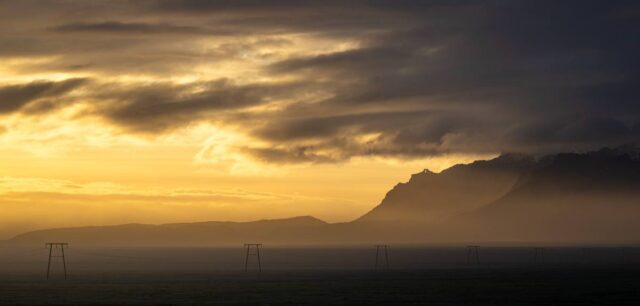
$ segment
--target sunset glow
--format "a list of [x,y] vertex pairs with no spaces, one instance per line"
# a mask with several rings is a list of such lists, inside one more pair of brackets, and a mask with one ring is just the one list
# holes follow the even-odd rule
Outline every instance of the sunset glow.
[[[625,108],[634,66],[616,61],[625,57],[623,40],[608,43],[576,37],[573,26],[561,31],[538,30],[538,19],[529,21],[527,5],[499,5],[490,10],[482,4],[462,2],[327,1],[305,2],[276,1],[268,6],[259,1],[27,1],[0,2],[0,240],[28,230],[58,226],[183,222],[213,220],[245,220],[312,215],[328,222],[350,221],[374,208],[393,186],[426,168],[437,172],[456,164],[495,157],[504,152],[523,152],[535,155],[562,150],[584,150],[634,139],[638,131],[637,116]],[[608,30],[617,32],[627,18],[622,14],[618,23],[602,17]],[[601,100],[612,87],[618,100]],[[511,29],[512,19],[523,19],[522,28]],[[559,36],[548,41],[538,35],[540,31]],[[578,59],[563,62],[568,53]]]

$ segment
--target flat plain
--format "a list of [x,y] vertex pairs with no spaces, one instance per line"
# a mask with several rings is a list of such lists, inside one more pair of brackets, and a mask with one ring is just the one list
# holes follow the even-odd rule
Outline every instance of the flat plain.
[[264,247],[262,254],[262,272],[258,272],[255,261],[250,262],[248,272],[244,271],[245,250],[241,247],[213,248],[84,248],[71,246],[67,251],[68,280],[64,280],[60,259],[53,260],[51,280],[45,280],[48,251],[40,246],[15,248],[3,247],[0,252],[0,304],[25,305],[192,305],[215,304],[314,304],[318,305],[357,304],[497,305],[640,305],[640,249],[633,247],[545,247],[543,256],[536,258],[532,247],[480,247],[480,264],[467,262],[466,246],[430,247],[391,247],[389,254],[390,269],[375,269],[375,248],[366,246],[342,247]]

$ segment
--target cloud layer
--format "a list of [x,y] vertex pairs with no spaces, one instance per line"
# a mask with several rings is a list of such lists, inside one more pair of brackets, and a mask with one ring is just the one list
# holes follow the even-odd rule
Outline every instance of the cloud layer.
[[537,153],[588,148],[638,140],[640,136],[640,108],[635,92],[639,83],[640,5],[633,1],[381,1],[200,1],[196,0],[122,1],[50,1],[1,2],[0,25],[5,29],[0,36],[0,60],[13,64],[7,69],[17,77],[0,85],[0,116],[55,116],[55,111],[75,106],[79,117],[95,117],[105,124],[132,135],[162,135],[203,122],[237,131],[255,140],[236,149],[266,163],[341,162],[359,156],[414,158],[451,153],[491,153],[509,151]]

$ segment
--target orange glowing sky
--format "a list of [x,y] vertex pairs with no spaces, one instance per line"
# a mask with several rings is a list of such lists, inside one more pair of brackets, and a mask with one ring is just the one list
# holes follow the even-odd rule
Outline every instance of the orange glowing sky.
[[[393,185],[425,167],[436,170],[461,162],[467,162],[490,154],[450,154],[409,158],[343,153],[340,148],[326,146],[313,152],[314,158],[278,162],[253,154],[249,151],[287,148],[289,143],[261,138],[251,129],[269,120],[278,120],[278,113],[292,105],[318,103],[334,95],[326,75],[317,74],[318,84],[306,84],[309,73],[278,74],[265,67],[293,58],[315,57],[358,49],[366,42],[364,37],[326,35],[293,29],[262,31],[235,29],[238,33],[217,34],[212,24],[210,34],[203,28],[211,23],[225,24],[209,16],[157,12],[135,15],[139,7],[124,7],[124,2],[42,2],[40,6],[27,2],[4,4],[0,14],[3,18],[2,45],[0,67],[0,90],[2,123],[0,127],[0,237],[7,237],[23,231],[46,227],[128,223],[133,222],[154,223],[214,220],[244,220],[310,215],[334,222],[351,220],[371,209]],[[380,138],[380,131],[345,131],[355,146]],[[155,112],[154,104],[201,103],[193,111]],[[138,115],[117,115],[120,108],[139,100],[151,104]],[[311,147],[324,141],[309,136],[293,145]],[[227,105],[223,107],[208,107],[209,100]],[[38,22],[27,22],[19,18],[32,15]]]
[[[258,219],[310,215],[332,222],[349,221],[373,208],[390,188],[425,168],[437,171],[458,163],[493,157],[504,151],[536,154],[619,143],[640,135],[637,108],[627,106],[628,92],[634,92],[637,67],[617,58],[630,58],[624,15],[621,10],[585,6],[584,11],[605,15],[598,23],[558,8],[544,18],[530,18],[534,3],[490,4],[471,1],[361,1],[151,0],[129,1],[34,0],[0,1],[0,239],[31,229],[59,226]],[[610,95],[619,99],[603,101],[597,97]],[[575,33],[593,33],[593,40]],[[553,23],[571,17],[571,22]]]

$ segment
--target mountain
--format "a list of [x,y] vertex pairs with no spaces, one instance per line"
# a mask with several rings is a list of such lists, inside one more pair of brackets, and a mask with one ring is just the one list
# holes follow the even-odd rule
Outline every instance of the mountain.
[[606,149],[582,154],[570,153],[553,155],[542,158],[529,172],[522,176],[509,192],[500,198],[462,218],[468,224],[473,223],[477,233],[483,233],[484,238],[497,237],[501,239],[517,241],[528,240],[561,241],[636,241],[640,236],[640,226],[637,221],[640,214],[640,164],[639,151],[632,146],[624,146],[613,149]]
[[474,210],[495,200],[507,193],[520,177],[531,169],[535,164],[534,158],[526,155],[514,154],[504,154],[494,159],[485,161],[478,161],[465,165],[457,165],[436,174],[426,169],[419,173],[413,174],[408,182],[398,184],[389,192],[378,206],[357,220],[357,222],[378,222],[383,221],[390,222],[397,221],[417,223],[430,223]]
[[640,241],[640,160],[640,149],[633,144],[616,148],[584,153],[562,153],[538,158],[516,154],[504,154],[494,159],[454,166],[437,174],[426,170],[411,176],[409,182],[397,184],[374,209],[352,222],[329,224],[312,217],[307,217],[249,222],[211,222],[153,225],[137,224],[56,229],[36,231],[17,236],[6,242],[13,244],[40,244],[46,241],[64,241],[77,245],[183,246],[214,245],[235,245],[252,242],[271,244],[363,244],[386,242],[393,243],[510,242],[529,243],[533,242],[574,243],[627,243]]

